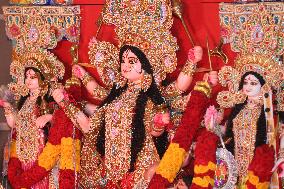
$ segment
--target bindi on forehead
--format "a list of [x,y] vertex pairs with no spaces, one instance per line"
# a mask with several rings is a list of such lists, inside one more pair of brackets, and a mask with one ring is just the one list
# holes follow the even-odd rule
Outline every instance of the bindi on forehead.
[[251,81],[258,82],[258,79],[256,78],[254,77],[256,76],[248,75],[245,79],[245,81]]
[[26,76],[35,76],[37,74],[32,70],[31,69],[26,72]]
[[123,53],[122,57],[125,58],[127,58],[128,57],[130,52],[131,52],[130,49],[128,49]]

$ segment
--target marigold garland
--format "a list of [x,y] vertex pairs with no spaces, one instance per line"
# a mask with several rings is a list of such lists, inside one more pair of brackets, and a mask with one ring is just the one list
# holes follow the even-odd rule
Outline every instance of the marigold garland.
[[[54,166],[58,159],[60,158],[61,165],[59,177],[59,188],[64,189],[69,189],[74,188],[75,179],[73,159],[73,139],[74,129],[72,121],[68,118],[62,109],[56,109],[53,114],[52,126],[49,131],[48,141],[43,151],[39,156],[38,160],[34,166],[29,170],[24,172],[21,168],[21,164],[16,155],[16,149],[15,140],[12,140],[11,149],[11,157],[9,162],[8,171],[8,176],[13,188],[17,189],[22,188],[30,188],[34,184],[43,179]],[[76,170],[79,171],[80,159],[80,149],[82,134],[78,129],[75,129],[75,135],[76,157]],[[70,88],[66,89],[69,94],[73,94],[69,97],[74,101],[80,101],[80,88],[71,86]],[[14,131],[13,135],[13,139],[15,139],[16,134]]]
[[[61,154],[60,169],[67,169],[74,170],[73,155],[73,139],[69,137],[67,138],[63,137],[61,140]],[[77,139],[75,140],[76,158],[76,171],[79,171],[80,165],[80,159],[81,141]]]
[[268,189],[269,187],[269,182],[259,182],[259,177],[255,175],[254,174],[252,171],[249,171],[248,176],[248,181],[253,185],[254,185],[256,189]]
[[204,188],[208,188],[210,184],[212,187],[214,184],[214,178],[213,180],[210,176],[206,176],[202,178],[200,177],[194,177],[192,181],[192,183],[193,183]]
[[179,144],[173,143],[171,143],[168,148],[162,159],[159,164],[158,169],[157,167],[156,173],[159,174],[170,181],[172,183],[183,162],[186,154],[186,151],[182,148],[179,147]]
[[210,161],[208,164],[209,165],[195,165],[194,168],[194,173],[198,174],[202,174],[208,172],[210,170],[215,171],[216,167],[216,164]]
[[[203,116],[209,103],[209,100],[206,95],[208,95],[199,90],[198,91],[194,90],[191,92],[191,96],[184,113],[181,122],[173,139],[172,143],[178,144],[179,148],[184,150],[185,152],[189,150],[194,138],[197,131],[203,118]],[[172,158],[169,162],[167,159],[167,164],[163,165],[162,168],[164,170],[157,170],[151,181],[149,185],[149,189],[162,189],[168,187],[169,183],[173,181],[176,175],[177,171],[181,166],[180,162],[176,163]],[[164,162],[164,158],[168,158],[166,157],[167,151],[160,163]],[[179,166],[177,169],[177,164]]]
[[11,142],[10,146],[11,144],[10,149],[10,157],[12,157],[17,158],[16,147],[16,142],[13,138],[11,141]]
[[58,161],[58,156],[60,152],[60,145],[53,145],[50,143],[48,141],[43,151],[39,156],[38,161],[38,165],[44,168],[49,171],[50,170],[53,168],[56,163],[57,159]]

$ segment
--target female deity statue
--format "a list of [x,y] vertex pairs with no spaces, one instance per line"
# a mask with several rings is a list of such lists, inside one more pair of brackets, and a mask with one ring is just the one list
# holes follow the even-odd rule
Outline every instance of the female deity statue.
[[[272,109],[267,102],[272,102],[272,100],[267,101],[271,88],[278,90],[283,80],[283,68],[266,55],[259,55],[242,55],[236,61],[236,69],[228,66],[223,67],[219,74],[219,79],[222,85],[229,85],[229,91],[221,92],[218,96],[217,101],[222,108],[234,107],[228,119],[225,128],[224,136],[227,149],[233,154],[237,167],[233,167],[231,156],[223,157],[216,162],[216,158],[221,158],[216,155],[221,129],[216,129],[214,125],[220,123],[222,119],[214,113],[207,113],[212,115],[205,119],[205,125],[207,129],[202,131],[197,138],[194,154],[195,159],[194,164],[194,176],[190,188],[211,188],[215,187],[224,188],[240,188],[244,187],[251,188],[269,188],[275,153],[274,147],[275,137],[275,130],[271,124],[273,121],[266,121],[272,117],[267,115]],[[167,151],[156,170],[156,173],[150,183],[150,188],[165,188],[172,182],[182,165],[185,156],[182,152],[181,145],[185,139],[192,142],[192,137],[187,137],[178,129],[174,137],[173,141],[179,141],[179,146]],[[282,162],[282,156],[280,156],[279,163],[276,167]],[[223,167],[219,163],[226,161]],[[176,162],[172,163],[175,156]],[[225,172],[221,170],[221,168],[225,168]],[[235,178],[235,172],[237,172],[237,178]]]
[[[88,118],[81,112],[77,112],[74,118],[85,134],[85,140],[82,152],[81,173],[81,184],[85,187],[109,187],[117,185],[126,188],[133,187],[138,184],[142,184],[144,171],[152,164],[159,160],[159,154],[152,136],[160,136],[164,130],[162,126],[169,122],[169,115],[166,109],[165,103],[154,80],[152,67],[144,53],[137,47],[128,45],[124,45],[120,50],[119,56],[121,75],[121,81],[115,84],[108,95],[104,99],[103,103],[99,106],[92,117]],[[81,66],[74,66],[75,75],[82,79],[86,84],[88,89],[92,88],[91,94],[99,90],[104,96],[108,92],[98,85],[86,72]],[[57,89],[53,95],[55,99],[59,104],[66,103],[63,92]],[[157,119],[161,125],[155,127],[152,123],[152,119]],[[153,118],[157,114],[160,118]],[[73,105],[69,103],[67,106]]]
[[[237,179],[234,184],[230,183],[232,179],[223,175],[227,173],[220,174],[220,167],[215,170],[214,166],[208,166],[216,164],[216,155],[214,156],[219,141],[220,129],[215,128],[217,116],[213,116],[212,124],[205,124],[208,130],[206,138],[215,142],[202,145],[202,140],[206,139],[202,135],[196,145],[201,150],[209,150],[213,155],[204,157],[201,153],[196,155],[196,161],[195,168],[205,166],[211,167],[207,173],[196,173],[193,179],[194,184],[193,188],[205,188],[205,185],[202,185],[202,180],[209,176],[209,180],[206,187],[214,187],[214,170],[215,172],[215,186],[231,188],[269,188],[272,175],[272,169],[274,165],[276,135],[273,124],[274,122],[268,114],[272,112],[272,100],[268,97],[273,87],[276,92],[283,80],[283,67],[279,66],[273,59],[266,55],[253,54],[255,55],[241,55],[236,60],[236,69],[227,66],[222,68],[219,75],[220,80],[223,85],[229,84],[229,91],[223,91],[217,96],[217,101],[222,108],[232,107],[232,110],[225,125],[225,130],[224,134],[226,149],[230,151],[233,155],[236,163],[237,173]],[[231,174],[233,166],[226,171]]]
[[[106,10],[103,14],[104,22],[115,24],[118,43],[118,48],[108,42],[92,40],[89,45],[89,52],[90,62],[96,67],[104,86],[99,85],[81,66],[74,66],[73,71],[74,75],[81,79],[90,94],[103,101],[92,116],[88,117],[74,105],[66,95],[63,89],[58,89],[53,92],[53,96],[56,102],[63,108],[75,125],[82,130],[85,135],[85,139],[82,150],[79,185],[84,188],[146,188],[148,184],[147,171],[150,166],[158,162],[165,149],[167,140],[164,130],[169,121],[169,113],[164,99],[160,92],[161,83],[166,78],[166,74],[175,71],[177,62],[176,57],[177,44],[176,40],[171,34],[169,30],[172,24],[171,7],[169,1],[165,0],[146,3],[136,2],[129,3],[118,1],[114,4],[112,0],[106,2]],[[201,57],[196,54],[181,75],[180,80],[191,82],[194,65]],[[173,87],[183,91],[188,87],[188,83],[177,82]],[[209,86],[199,86],[200,90],[207,87],[209,92]],[[181,84],[186,84],[183,89]]]
[[[64,91],[59,89],[54,91],[53,95],[56,102],[68,112],[73,111],[71,118],[81,129],[85,134],[85,140],[82,152],[81,163],[80,183],[84,188],[95,187],[115,187],[118,185],[123,188],[147,187],[148,183],[146,171],[154,164],[158,162],[166,146],[159,146],[159,140],[156,144],[153,138],[162,135],[165,125],[169,123],[169,115],[166,108],[164,100],[154,79],[152,66],[143,51],[134,46],[126,44],[120,48],[119,56],[120,64],[120,81],[115,84],[109,93],[103,88],[80,66],[76,65],[73,69],[74,75],[81,79],[87,88],[89,92],[97,98],[104,99],[102,103],[90,118],[86,117],[83,113],[74,107],[64,95]],[[167,142],[166,137],[163,142]],[[199,59],[194,59],[193,62]],[[94,42],[99,45],[97,41]]]
[[[16,111],[9,102],[2,100],[1,101],[2,106],[4,107],[7,123],[12,129],[12,138],[10,152],[10,157],[8,167],[8,178],[12,186],[16,182],[15,177],[17,173],[28,170],[34,165],[38,157],[45,145],[52,118],[53,107],[49,104],[54,101],[51,95],[50,97],[50,86],[48,82],[50,79],[54,79],[62,77],[64,73],[64,66],[59,61],[55,60],[53,56],[45,51],[42,52],[29,52],[26,54],[18,57],[11,63],[10,72],[14,80],[9,86],[10,90],[15,96],[18,102]],[[49,188],[49,184],[52,179],[47,176],[40,181],[34,184],[31,188]],[[53,60],[54,66],[48,64]],[[52,70],[56,68],[59,70]]]

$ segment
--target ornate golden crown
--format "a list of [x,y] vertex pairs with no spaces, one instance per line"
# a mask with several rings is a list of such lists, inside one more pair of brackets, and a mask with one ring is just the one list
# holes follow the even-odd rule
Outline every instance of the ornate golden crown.
[[25,86],[24,79],[25,81],[25,69],[29,67],[32,67],[37,69],[42,73],[45,78],[46,81],[48,82],[55,79],[62,79],[64,75],[65,71],[65,67],[64,67],[63,63],[58,60],[55,55],[48,51],[43,49],[38,49],[35,51],[27,52],[23,55],[17,56],[17,54],[14,54],[13,61],[10,66],[10,73],[14,81],[9,84],[9,88],[15,95],[16,99],[20,97],[21,96],[23,96],[28,92]]
[[219,93],[217,97],[217,101],[219,105],[225,108],[231,107],[238,103],[243,102],[246,97],[243,93],[239,92],[239,84],[243,75],[247,72],[251,71],[255,72],[259,74],[263,77],[266,82],[266,85],[274,89],[279,89],[283,83],[284,79],[284,69],[283,65],[280,65],[272,59],[270,55],[253,54],[249,54],[245,55],[240,55],[235,59],[236,67],[234,68],[230,66],[223,66],[219,73],[219,79],[222,86],[228,86],[230,91],[223,91]]
[[217,97],[217,101],[221,107],[227,108],[244,101],[246,96],[238,90],[240,81],[243,74],[250,71],[253,71],[260,74],[264,79],[268,88],[276,89],[280,94],[280,89],[284,79],[284,67],[279,60],[278,56],[283,54],[284,50],[284,38],[283,29],[284,7],[283,3],[273,2],[269,2],[265,3],[256,3],[244,4],[222,3],[220,5],[220,12],[221,31],[222,37],[226,43],[230,43],[233,51],[240,52],[235,61],[235,68],[228,66],[223,67],[219,73],[220,85],[227,86],[229,90],[220,92]]
[[[129,45],[137,47],[143,51],[153,68],[155,80],[159,85],[161,81],[165,79],[167,73],[171,73],[175,70],[177,63],[176,52],[178,48],[176,39],[172,35],[169,30],[171,28],[173,21],[172,17],[171,4],[169,0],[160,0],[148,1],[144,0],[140,1],[134,1],[106,0],[105,10],[103,14],[103,19],[105,23],[115,25],[119,43],[119,48],[125,45]],[[112,67],[118,68],[119,64],[118,59],[114,61],[114,58],[118,58],[118,51],[120,50],[109,43],[103,42],[91,42],[89,47],[90,49],[90,60],[98,69],[101,76],[110,72],[116,72],[119,70],[108,69]],[[113,47],[107,50],[106,45]],[[97,59],[97,57],[104,57],[104,59]],[[100,70],[106,70],[101,74]],[[116,55],[114,56],[110,56],[111,53]],[[110,82],[105,81],[106,84]]]

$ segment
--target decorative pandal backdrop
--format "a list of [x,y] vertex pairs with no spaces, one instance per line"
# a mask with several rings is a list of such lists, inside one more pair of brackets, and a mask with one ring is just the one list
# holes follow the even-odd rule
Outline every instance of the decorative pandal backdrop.
[[65,38],[71,42],[78,43],[80,35],[80,6],[7,6],[3,8],[3,12],[5,17],[6,23],[6,32],[8,37],[16,44],[15,47],[16,52],[20,52],[26,48],[36,47],[37,48],[53,49],[57,46],[57,42]]
[[264,3],[235,4],[225,3],[221,3],[219,8],[221,28],[221,36],[225,43],[230,43],[232,50],[236,52],[249,53],[262,53],[266,54],[281,55],[284,53],[284,4],[280,2],[268,2]]

